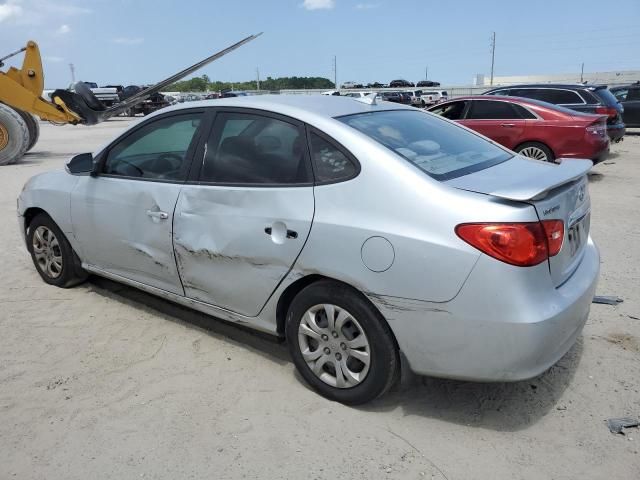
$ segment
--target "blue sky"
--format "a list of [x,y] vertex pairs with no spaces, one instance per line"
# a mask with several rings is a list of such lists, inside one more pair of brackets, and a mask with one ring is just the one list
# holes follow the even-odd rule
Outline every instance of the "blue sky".
[[264,31],[264,36],[202,70],[214,80],[239,81],[255,78],[257,67],[261,76],[324,76],[333,79],[333,56],[337,55],[338,81],[387,82],[397,77],[417,81],[424,78],[425,66],[429,66],[429,78],[449,84],[469,84],[475,73],[490,73],[490,33],[497,32],[495,75],[512,75],[579,72],[581,62],[585,62],[585,71],[640,70],[637,42],[640,31],[640,0],[618,0],[609,4],[600,0],[527,0],[457,0],[453,2],[409,0],[240,0],[229,1],[163,0],[0,0],[0,57],[20,47],[29,39],[38,41],[44,58],[47,88],[66,87],[70,81],[69,62],[75,65],[77,79],[107,83],[131,84],[155,82],[252,33]]

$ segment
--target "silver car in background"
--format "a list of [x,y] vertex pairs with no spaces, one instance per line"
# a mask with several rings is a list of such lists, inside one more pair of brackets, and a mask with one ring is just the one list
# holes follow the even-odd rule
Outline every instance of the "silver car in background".
[[165,109],[141,120],[95,154],[77,155],[63,171],[50,172],[30,178],[18,200],[19,226],[40,276],[49,284],[67,288],[84,280],[89,273],[101,275],[223,319],[286,338],[294,363],[308,383],[325,397],[349,404],[367,402],[384,393],[399,376],[402,354],[409,369],[423,375],[484,381],[513,381],[537,376],[559,360],[574,343],[587,319],[599,272],[599,254],[589,235],[590,204],[586,175],[592,162],[573,159],[556,165],[524,158],[453,122],[413,108],[387,102],[329,96],[264,96],[195,102]]

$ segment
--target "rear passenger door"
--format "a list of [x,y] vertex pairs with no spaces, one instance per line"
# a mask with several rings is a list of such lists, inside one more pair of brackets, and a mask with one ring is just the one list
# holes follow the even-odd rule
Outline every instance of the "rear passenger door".
[[460,123],[488,137],[506,147],[513,150],[517,145],[521,143],[527,126],[526,121],[513,104],[503,101],[486,99],[488,100],[473,100],[468,110],[464,119],[460,120]]
[[302,249],[310,230],[314,214],[313,180],[304,125],[290,118],[247,109],[221,109],[216,112],[212,128],[196,156],[202,163],[192,170],[193,175],[180,192],[174,218],[174,247],[180,276],[187,297],[221,307],[246,316],[256,316],[280,282],[289,271]]

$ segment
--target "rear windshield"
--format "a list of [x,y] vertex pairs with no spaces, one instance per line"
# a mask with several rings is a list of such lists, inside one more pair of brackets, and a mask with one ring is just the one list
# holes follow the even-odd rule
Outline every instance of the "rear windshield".
[[618,101],[608,88],[602,88],[591,91],[592,93],[601,99],[605,105],[610,106],[617,106]]
[[447,180],[484,169],[512,158],[510,153],[461,127],[432,115],[420,111],[399,110],[397,111],[383,111],[343,116],[339,120],[374,139],[412,163],[430,176],[438,180]]

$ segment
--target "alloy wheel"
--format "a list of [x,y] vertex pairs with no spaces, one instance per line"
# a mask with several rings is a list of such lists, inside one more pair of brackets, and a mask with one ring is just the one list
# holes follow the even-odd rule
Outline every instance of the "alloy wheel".
[[303,316],[298,329],[298,341],[301,354],[310,370],[321,380],[328,385],[339,388],[351,388],[361,383],[366,377],[370,367],[371,359],[371,351],[368,339],[360,323],[346,310],[336,305],[330,304],[320,304],[309,308]]
[[61,248],[58,240],[52,231],[45,226],[40,225],[34,232],[32,242],[33,253],[40,270],[50,278],[55,279],[59,277],[62,273],[63,267],[63,261]]
[[538,160],[545,161],[549,161],[546,153],[541,149],[532,145],[521,150],[519,153],[524,156]]

